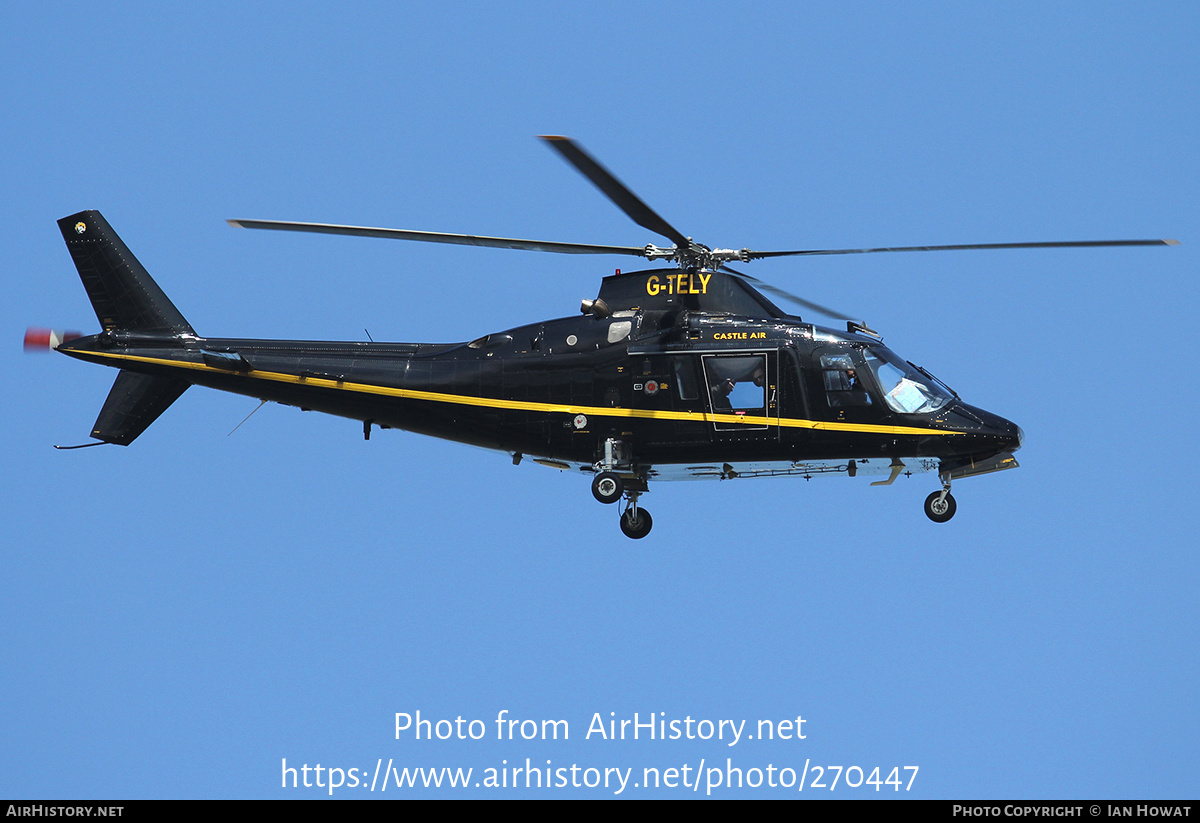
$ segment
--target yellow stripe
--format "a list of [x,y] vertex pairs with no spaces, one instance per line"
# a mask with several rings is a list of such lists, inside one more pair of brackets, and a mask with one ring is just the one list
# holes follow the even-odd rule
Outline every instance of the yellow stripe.
[[107,352],[89,351],[81,355],[149,363],[187,369],[254,378],[263,380],[401,398],[498,409],[627,418],[706,422],[763,427],[769,426],[864,433],[910,435],[958,435],[962,432],[915,427],[851,423],[744,415],[650,410],[613,407],[599,407],[520,401],[405,389],[258,370],[235,372],[217,368],[201,363]]

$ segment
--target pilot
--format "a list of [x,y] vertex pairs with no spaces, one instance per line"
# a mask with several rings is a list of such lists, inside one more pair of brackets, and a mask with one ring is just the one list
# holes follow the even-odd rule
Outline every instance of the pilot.
[[872,403],[870,396],[867,392],[865,387],[858,377],[855,368],[846,369],[846,379],[848,386],[848,391],[852,393],[847,396],[847,401],[848,405],[870,406]]

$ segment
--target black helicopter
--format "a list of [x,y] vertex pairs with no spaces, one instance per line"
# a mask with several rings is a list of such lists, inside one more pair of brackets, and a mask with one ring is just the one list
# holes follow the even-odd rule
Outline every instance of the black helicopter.
[[[619,526],[629,538],[642,538],[652,529],[651,515],[638,502],[652,480],[877,474],[875,485],[889,485],[901,474],[937,471],[942,486],[924,501],[927,517],[945,523],[956,513],[951,480],[1018,467],[1012,453],[1022,446],[1023,430],[1006,419],[969,405],[930,372],[896,355],[866,325],[731,269],[730,263],[789,256],[940,250],[1152,245],[1175,244],[1170,240],[1047,242],[824,250],[761,251],[708,248],[681,234],[572,141],[562,137],[543,138],[639,225],[672,241],[670,248],[607,246],[321,224],[231,219],[233,226],[388,238],[576,254],[620,254],[667,262],[669,267],[607,276],[596,298],[583,301],[580,315],[514,328],[455,344],[336,342],[211,338],[199,337],[97,210],[81,212],[57,221],[103,330],[90,336],[30,329],[25,346],[48,346],[76,358],[121,369],[90,435],[101,444],[129,445],[192,384],[359,420],[368,439],[374,426],[406,430],[508,452],[516,465],[526,456],[545,466],[590,473],[592,493],[603,504],[625,500]],[[845,331],[814,325],[778,308],[762,290],[846,322]]]

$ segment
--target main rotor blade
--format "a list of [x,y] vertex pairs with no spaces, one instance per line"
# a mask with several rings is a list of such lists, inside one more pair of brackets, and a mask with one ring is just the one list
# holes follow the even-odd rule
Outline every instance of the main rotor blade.
[[544,135],[540,138],[558,152],[605,194],[635,222],[640,226],[670,239],[681,249],[689,249],[690,241],[655,212],[569,137]]
[[793,251],[749,251],[746,259],[758,259],[788,256],[856,254],[865,253],[942,251],[967,250],[986,250],[1032,248],[1072,248],[1095,247],[1173,245],[1178,245],[1180,241],[1168,239],[1146,240],[1061,241],[1051,242],[1000,243],[982,244],[896,247],[853,249],[797,250]]
[[502,248],[573,254],[621,254],[646,257],[646,247],[634,247],[568,243],[408,230],[312,223],[262,220],[231,219],[227,221],[231,226],[247,228],[347,235],[431,242],[447,244]]
[[753,283],[760,289],[805,308],[828,317],[845,321],[862,322],[862,318],[851,317],[781,289],[752,276],[723,265],[721,269]]

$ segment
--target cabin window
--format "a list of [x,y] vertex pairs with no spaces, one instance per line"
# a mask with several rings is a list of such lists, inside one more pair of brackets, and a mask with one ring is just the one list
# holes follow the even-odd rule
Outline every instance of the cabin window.
[[[708,388],[712,412],[719,415],[730,415],[750,417],[763,417],[766,409],[767,363],[765,355],[740,356],[719,356],[705,356],[705,377]],[[763,423],[745,424],[727,419],[715,421],[716,428],[731,428],[762,427]]]
[[699,396],[694,358],[689,357],[675,357],[673,361],[673,369],[678,395],[681,400],[696,400]]

